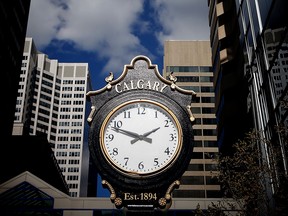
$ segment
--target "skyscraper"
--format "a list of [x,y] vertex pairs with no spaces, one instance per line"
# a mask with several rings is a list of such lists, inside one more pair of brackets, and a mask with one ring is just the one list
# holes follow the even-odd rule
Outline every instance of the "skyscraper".
[[29,135],[46,134],[47,138],[56,157],[58,163],[70,189],[70,195],[74,197],[79,196],[81,176],[82,156],[83,152],[85,117],[86,103],[86,92],[90,90],[91,86],[88,67],[88,63],[59,63],[58,60],[49,59],[45,54],[38,52],[33,42],[32,38],[26,38],[21,71],[18,93],[13,131],[13,135],[31,134]]
[[[210,41],[211,39],[213,69],[214,75],[218,137],[221,152],[229,152],[234,141],[243,137],[243,134],[253,128],[260,132],[262,138],[271,141],[273,146],[280,149],[279,161],[276,174],[276,181],[267,183],[267,191],[270,197],[276,194],[277,188],[281,188],[282,182],[279,171],[287,175],[288,166],[287,161],[288,148],[287,150],[287,133],[283,136],[276,128],[282,127],[287,130],[288,122],[288,113],[287,109],[288,93],[288,54],[287,49],[288,37],[287,30],[288,24],[286,20],[288,19],[288,1],[284,0],[277,0],[265,1],[253,0],[249,1],[245,0],[225,1],[208,0],[209,10],[209,23],[211,30]],[[272,166],[270,158],[273,156],[273,149],[265,145],[259,146],[263,158],[267,158],[267,162]]]
[[2,83],[0,86],[1,98],[3,102],[0,107],[0,114],[1,124],[0,135],[3,137],[11,136],[12,132],[14,112],[17,94],[17,87],[19,81],[22,57],[27,25],[30,6],[30,0],[23,1],[20,0],[16,1],[0,1],[0,63],[2,68],[1,73],[1,77]]
[[196,121],[193,127],[194,139],[194,148],[191,161],[187,171],[186,171],[181,179],[181,186],[173,192],[173,197],[192,198],[215,198],[219,197],[219,193],[220,187],[215,179],[211,175],[211,171],[215,170],[216,161],[212,158],[218,151],[216,131],[216,121],[214,107],[215,106],[214,101],[215,101],[213,83],[213,75],[211,61],[211,50],[209,41],[175,41],[165,41],[164,46],[164,65],[163,76],[167,78],[172,71],[174,76],[177,78],[176,84],[183,89],[192,90],[196,92],[199,101],[192,104],[192,111],[196,119]]

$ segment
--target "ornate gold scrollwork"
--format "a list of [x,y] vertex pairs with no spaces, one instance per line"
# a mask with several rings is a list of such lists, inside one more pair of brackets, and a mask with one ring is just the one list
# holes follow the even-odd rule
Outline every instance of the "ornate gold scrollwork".
[[107,181],[106,180],[102,180],[102,185],[107,187],[109,189],[110,193],[110,199],[113,203],[114,201],[115,206],[119,207],[120,206],[122,205],[122,199],[119,197],[117,197],[114,189],[111,184]]
[[102,185],[108,187],[109,190],[111,195],[110,196],[111,201],[114,201],[116,198],[116,194],[114,189],[111,184],[107,181],[106,180],[102,180]]
[[175,187],[179,187],[180,183],[180,182],[181,181],[177,180],[173,182],[168,188],[165,194],[165,197],[163,197],[158,200],[158,204],[162,207],[166,206],[166,205],[171,199],[171,194],[173,190]]

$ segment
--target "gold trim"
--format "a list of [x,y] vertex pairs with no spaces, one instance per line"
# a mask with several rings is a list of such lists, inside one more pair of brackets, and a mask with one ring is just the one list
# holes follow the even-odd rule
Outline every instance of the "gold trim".
[[110,196],[110,200],[113,201],[116,199],[116,194],[114,189],[111,184],[107,181],[106,180],[102,180],[102,185],[108,187],[109,190],[111,195]]
[[90,91],[85,95],[88,96],[88,97],[96,95],[107,90],[110,90],[114,86],[123,80],[127,74],[128,70],[130,69],[134,69],[136,61],[141,60],[147,61],[148,69],[154,69],[155,74],[158,79],[164,83],[171,86],[172,89],[182,93],[185,94],[192,94],[193,96],[197,94],[194,91],[190,90],[186,90],[179,87],[172,81],[166,79],[159,73],[158,66],[154,64],[152,64],[151,60],[147,57],[143,55],[138,55],[131,60],[130,65],[126,64],[124,67],[122,74],[115,80],[110,81],[107,85],[102,88],[98,90],[92,91]]
[[181,181],[177,180],[173,182],[168,188],[165,195],[165,199],[167,200],[171,200],[171,194],[172,192],[175,187],[179,187],[180,183],[180,182]]
[[[146,99],[136,99],[124,103],[116,107],[108,114],[104,120],[100,130],[100,138],[99,136],[101,150],[106,159],[113,168],[122,173],[126,175],[140,178],[144,176],[152,176],[157,174],[166,170],[175,162],[179,155],[183,144],[183,137],[182,128],[175,114],[169,108],[158,102]],[[104,146],[105,144],[103,139],[107,123],[109,122],[113,114],[122,108],[126,106],[135,103],[149,103],[159,107],[166,111],[168,115],[170,115],[173,120],[174,120],[176,127],[178,130],[178,145],[174,155],[165,166],[157,170],[146,173],[143,173],[133,172],[125,170],[119,166],[112,160],[108,154],[107,150]]]
[[163,198],[161,198],[158,200],[158,204],[162,207],[166,206],[167,202],[167,200],[166,199],[162,197]]

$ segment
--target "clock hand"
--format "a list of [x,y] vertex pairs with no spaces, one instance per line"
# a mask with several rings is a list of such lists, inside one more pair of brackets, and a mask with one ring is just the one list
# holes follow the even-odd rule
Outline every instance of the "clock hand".
[[147,142],[151,143],[152,141],[152,139],[151,138],[143,137],[142,139],[141,135],[138,134],[134,132],[129,131],[114,127],[112,127],[112,131],[113,130],[115,131],[123,134],[134,138],[138,138]]
[[[143,134],[144,135],[139,135],[139,137],[134,138],[136,139],[131,140],[131,144],[133,144],[139,140],[143,140],[142,139],[146,141],[145,139],[147,139],[147,136],[150,135],[150,134],[155,132],[159,129],[161,128],[159,127],[157,128],[156,128],[150,131]],[[148,143],[152,143],[152,139],[151,138],[151,142]]]

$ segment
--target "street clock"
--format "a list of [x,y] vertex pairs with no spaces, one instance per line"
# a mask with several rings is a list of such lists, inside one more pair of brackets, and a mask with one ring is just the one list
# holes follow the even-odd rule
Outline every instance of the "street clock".
[[180,185],[180,179],[189,164],[193,150],[193,135],[192,126],[195,119],[191,111],[191,103],[196,96],[195,92],[182,89],[176,85],[175,78],[171,72],[169,79],[163,78],[159,73],[156,65],[152,65],[150,59],[145,56],[137,56],[131,60],[131,65],[125,65],[122,73],[116,80],[111,72],[106,79],[107,85],[101,89],[87,93],[87,99],[92,102],[91,112],[87,120],[90,125],[89,140],[89,149],[96,167],[103,180],[102,184],[111,192],[110,198],[117,208],[125,207],[129,209],[138,208],[168,208],[171,203],[171,192]]

